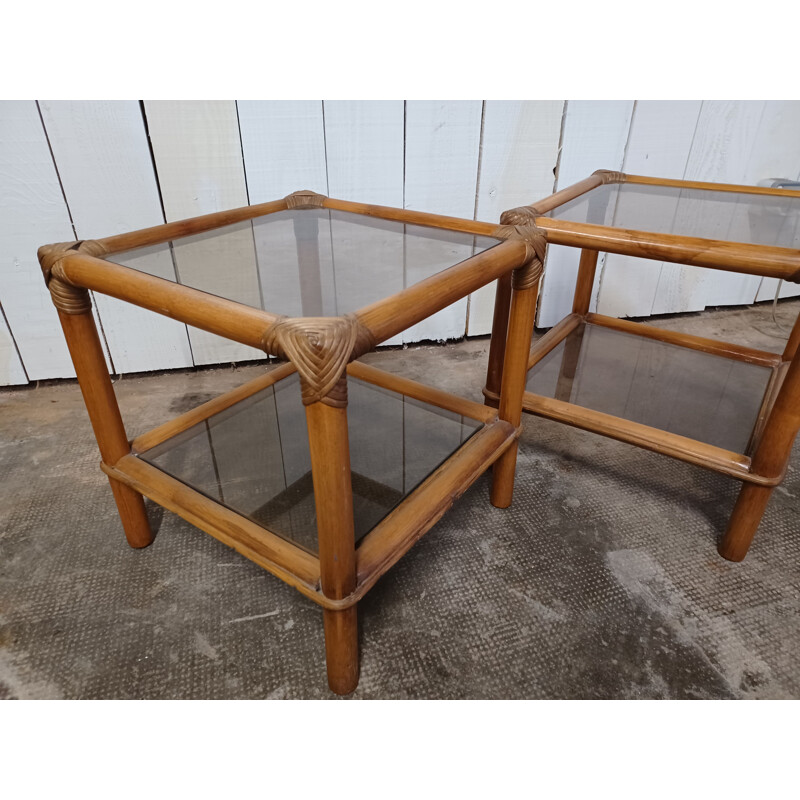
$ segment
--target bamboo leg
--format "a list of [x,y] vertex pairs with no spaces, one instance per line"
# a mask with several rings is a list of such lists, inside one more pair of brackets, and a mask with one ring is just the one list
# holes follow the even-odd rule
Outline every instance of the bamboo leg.
[[[130,448],[105,362],[101,345],[90,307],[85,313],[58,313],[75,369],[79,384],[103,460],[106,464],[113,466],[122,457],[129,454]],[[154,537],[150,528],[142,496],[131,488],[113,479],[109,479],[128,543],[135,548],[145,547],[151,543]]]
[[580,257],[579,268],[573,304],[573,313],[578,313],[584,315],[588,313],[591,300],[591,294],[593,287],[598,257],[598,251],[595,250],[583,249]]
[[800,347],[800,315],[798,315],[782,355],[782,359],[785,361],[790,361],[794,359]]
[[[322,589],[325,595],[334,599],[343,599],[356,588],[354,528],[349,448],[346,407],[334,407],[319,401],[306,406],[306,412],[317,518],[318,539]],[[343,611],[323,610],[329,687],[337,694],[348,694],[356,689],[359,672],[357,630],[357,609],[355,605]]]
[[571,400],[573,384],[580,356],[585,325],[581,324],[578,328],[570,333],[565,341],[560,369],[555,391],[555,399],[567,402]]
[[729,521],[725,535],[719,547],[719,552],[725,559],[736,562],[744,560],[772,493],[772,487],[766,487],[745,483],[741,489]]
[[[751,472],[771,478],[779,478],[785,471],[800,424],[800,356],[796,355],[791,363],[765,426],[751,464]],[[719,546],[719,553],[728,560],[741,561],[745,556],[758,526],[772,491],[772,487],[762,487],[746,484],[742,488],[730,518],[726,532]]]
[[[503,367],[499,411],[499,417],[518,427],[521,421],[523,397],[527,372],[527,366],[533,329],[541,268],[541,262],[535,261],[514,271],[513,287],[507,340]],[[507,508],[511,503],[513,493],[517,451],[517,441],[494,463],[491,494],[491,503],[498,508]]]
[[486,381],[484,392],[486,404],[497,408],[500,393],[504,358],[505,354],[511,298],[511,273],[506,273],[497,280],[493,321],[488,361]]

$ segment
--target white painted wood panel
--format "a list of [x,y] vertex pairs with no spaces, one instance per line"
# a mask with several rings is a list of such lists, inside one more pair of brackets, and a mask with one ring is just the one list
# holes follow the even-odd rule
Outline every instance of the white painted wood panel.
[[[325,133],[329,195],[336,198],[402,208],[404,171],[404,103],[400,101],[325,101],[324,106]],[[348,226],[332,224],[332,243],[334,264],[338,256],[351,267],[346,273],[336,270],[337,304],[342,308],[355,308],[404,289],[403,246],[386,246],[384,233],[376,228],[372,243],[369,236],[359,236],[359,242],[354,242]],[[401,344],[402,338],[396,335],[385,344]]]
[[[18,347],[30,380],[73,377],[74,372],[54,306],[44,283],[36,255],[38,246],[49,243],[74,240],[74,234],[35,101],[1,101],[0,106],[0,297],[9,327]],[[0,380],[4,383],[11,381],[11,374],[0,374]]]
[[0,308],[0,385],[14,385],[27,384],[28,380],[16,349],[13,339]]
[[[622,170],[629,174],[678,179],[683,179],[702,104],[701,101],[637,101],[634,111]],[[616,317],[645,317],[651,315],[663,262],[608,253],[596,285],[597,312]],[[674,218],[678,200],[665,198],[658,201],[658,212],[669,218]],[[618,220],[624,219],[624,207],[618,207]]]
[[323,194],[328,194],[325,154],[325,136],[321,101],[237,101],[242,148],[250,203],[256,204],[281,198],[294,191],[308,189]]
[[403,207],[404,105],[403,101],[325,101],[324,110],[329,196],[352,201]]
[[[730,183],[742,183],[752,154],[765,105],[763,101],[704,101],[684,174],[686,179]],[[666,263],[662,269],[652,310],[654,314],[701,310],[708,305],[752,303],[761,281],[759,277]],[[675,219],[676,230],[691,232],[696,219],[702,214],[704,232],[713,223],[716,237],[723,239],[727,237],[735,209],[733,205],[713,211],[699,201],[693,203],[683,201]]]
[[[761,126],[751,162],[746,173],[747,183],[754,183],[773,178],[800,179],[800,101],[768,101],[765,105]],[[772,278],[765,278],[760,285],[757,297],[758,301],[774,299],[778,281]],[[800,284],[785,282],[781,284],[780,297],[797,296],[800,292]],[[793,224],[787,218],[786,224]]]
[[[325,141],[322,101],[238,101],[237,105],[248,191],[251,204],[272,201],[303,188],[328,195],[325,153]],[[298,265],[295,226],[290,219],[254,221],[253,229],[264,308],[290,316],[303,315],[304,282],[315,265]],[[312,220],[306,220],[301,232],[318,225]],[[328,241],[320,243],[330,249],[330,237],[325,230]],[[330,255],[326,253],[322,264],[330,264]],[[304,315],[320,315],[321,309],[317,309]]]
[[[564,188],[586,177],[598,169],[621,170],[633,109],[633,101],[567,101],[557,184],[558,189]],[[541,300],[538,315],[538,326],[549,328],[571,311],[580,252],[575,248],[550,246],[546,261]],[[598,266],[602,271],[602,256]]]
[[[140,107],[138,101],[40,101],[41,112],[77,236],[82,239],[99,238],[140,228],[162,224],[164,220]],[[115,370],[123,373],[193,366],[186,325],[100,294],[94,294]],[[174,282],[175,272],[169,247],[142,249],[129,259],[122,255],[110,259]]]
[[[407,101],[406,109],[404,208],[470,219],[474,218],[478,171],[482,109],[482,101]],[[466,297],[406,330],[402,335],[403,341],[460,339],[465,335],[468,301]],[[404,278],[407,287],[432,275],[430,267],[446,265],[455,249],[446,241],[409,237],[406,243]]]
[[[166,218],[171,221],[246,205],[248,200],[235,101],[146,101],[145,108]],[[214,232],[178,240],[173,247],[178,277],[181,282],[204,291],[250,305],[260,306],[261,301],[252,229],[249,223],[231,227],[227,233]],[[263,352],[190,327],[189,331],[195,364],[207,364],[263,358]]]
[[[551,194],[554,188],[564,101],[506,101],[488,100],[485,104],[481,150],[479,184],[475,217],[481,221],[498,222],[503,211],[519,206],[533,203]],[[468,328],[468,335],[483,335],[491,332],[495,290],[494,283],[472,294],[470,298]]]

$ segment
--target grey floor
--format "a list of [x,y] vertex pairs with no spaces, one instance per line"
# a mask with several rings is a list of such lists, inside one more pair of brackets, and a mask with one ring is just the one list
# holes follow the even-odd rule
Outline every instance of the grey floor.
[[[741,565],[722,561],[714,548],[736,496],[738,483],[701,469],[547,421],[526,417],[521,442],[515,503],[506,511],[488,503],[488,479],[481,478],[360,604],[361,678],[356,698],[790,698],[800,696],[800,518],[800,461],[796,450],[785,484],[776,491],[750,553]],[[126,546],[76,383],[0,391],[0,698],[331,698],[326,686],[321,613],[312,602],[171,513],[150,507],[158,538],[147,550],[135,551]],[[116,385],[131,436],[257,374],[263,367],[251,366],[123,378]],[[444,347],[427,346],[371,354],[369,362],[480,400],[488,341],[474,340]],[[657,320],[660,325],[780,351],[768,305]],[[800,301],[781,303],[778,319],[790,326]]]

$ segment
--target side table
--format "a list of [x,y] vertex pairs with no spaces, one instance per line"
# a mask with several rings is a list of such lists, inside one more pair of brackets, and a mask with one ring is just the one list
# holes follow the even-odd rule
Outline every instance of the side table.
[[[598,253],[605,252],[800,282],[800,191],[662,179],[602,171],[535,204],[504,212],[501,221],[556,244],[582,248],[572,311],[545,334],[530,350],[523,407],[528,412],[660,453],[739,479],[743,484],[718,551],[725,558],[736,562],[744,559],[773,489],[782,482],[800,423],[800,319],[795,324],[781,355],[590,312]],[[489,365],[484,393],[489,404],[498,404],[510,308],[509,280],[502,278],[498,285]]]
[[[358,683],[357,602],[487,468],[493,465],[492,504],[506,508],[511,501],[527,359],[545,244],[544,238],[515,228],[338,200],[304,190],[277,201],[94,240],[40,247],[39,261],[59,316],[128,542],[142,548],[153,541],[142,496],[171,510],[299,590],[323,608],[328,680],[333,692],[350,694]],[[92,314],[91,289],[286,360],[283,365],[128,442]],[[490,282],[507,275],[512,292],[498,411],[357,362],[359,356]],[[258,264],[262,299],[251,296],[243,303],[135,270],[140,258],[159,247],[191,263],[211,264],[212,283],[225,287],[218,273],[235,274],[235,261],[245,249]],[[406,272],[423,278],[386,298],[365,296],[371,289],[363,274],[365,253],[375,265],[399,253]],[[282,316],[276,284],[299,278],[298,313]]]

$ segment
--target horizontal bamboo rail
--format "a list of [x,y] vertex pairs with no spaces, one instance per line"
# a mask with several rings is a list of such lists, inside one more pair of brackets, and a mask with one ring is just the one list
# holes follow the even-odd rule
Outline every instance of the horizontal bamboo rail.
[[775,486],[781,480],[750,473],[750,459],[744,455],[649,426],[562,401],[526,392],[524,396],[524,409],[530,413],[631,444],[712,470],[746,482],[767,486]]
[[467,259],[387,298],[365,307],[356,312],[356,316],[371,332],[377,344],[390,338],[524,263],[528,255],[528,246],[521,240],[512,239],[503,242],[492,248]]
[[497,418],[497,412],[481,404],[385,371],[364,363],[356,361],[348,365],[347,371],[350,376],[452,412],[485,423],[491,422]]
[[753,194],[781,197],[794,197],[800,199],[800,192],[786,189],[748,185],[727,184],[696,181],[677,180],[625,174],[625,183],[630,183],[714,191]]
[[357,596],[362,597],[386,571],[400,559],[444,514],[467,489],[517,439],[518,431],[509,423],[497,420],[475,434],[450,458],[431,475],[364,538],[356,551],[358,583]]
[[65,255],[59,262],[67,279],[72,283],[116,298],[243,344],[259,348],[265,328],[279,319],[278,315],[206,293],[199,290],[86,255]]
[[265,374],[253,379],[234,389],[208,401],[187,412],[164,423],[132,440],[131,447],[136,453],[142,453],[200,423],[213,415],[225,410],[294,373],[296,369],[293,364],[286,362],[275,367]]
[[367,216],[423,226],[462,232],[491,237],[496,234],[497,224],[459,218],[412,210],[342,200],[331,198],[326,198],[323,204],[324,208],[354,213]]
[[604,181],[600,174],[594,174],[578,182],[556,192],[532,204],[530,208],[536,212],[543,214],[580,196],[603,184]]
[[586,322],[606,328],[663,342],[735,360],[766,367],[777,367],[782,361],[781,355],[730,343],[660,328],[628,320],[615,318],[589,312],[586,316]]
[[298,589],[315,594],[320,577],[319,560],[313,555],[186,485],[133,455],[128,455],[119,460],[115,466],[101,465],[106,474],[127,485],[228,545],[238,550],[240,544],[249,550],[248,557],[252,558],[253,553],[259,556],[257,562]]
[[164,243],[176,239],[204,232],[280,211],[286,210],[287,204],[285,198],[260,204],[222,211],[111,236],[96,240],[109,254],[121,252],[140,247]]
[[585,321],[580,314],[573,313],[568,315],[561,320],[539,339],[535,342],[531,348],[528,361],[528,369],[530,369],[547,355]]
[[545,233],[548,243],[594,249],[605,252],[666,261],[689,265],[782,279],[800,283],[800,250],[713,240],[669,234],[633,231],[550,218],[542,216],[536,218],[536,224]]

